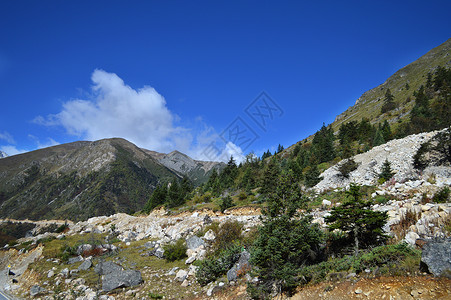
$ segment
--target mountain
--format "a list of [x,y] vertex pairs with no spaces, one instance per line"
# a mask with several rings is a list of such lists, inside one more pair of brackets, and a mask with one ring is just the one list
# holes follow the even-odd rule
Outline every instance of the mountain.
[[0,218],[33,219],[63,219],[80,220],[99,215],[108,215],[118,212],[134,213],[142,208],[159,182],[169,181],[186,175],[203,182],[211,169],[220,165],[216,163],[207,163],[195,161],[182,153],[174,152],[166,155],[142,149],[123,139],[114,138],[90,142],[84,141],[59,145],[5,158],[0,160]]
[[3,158],[8,156],[8,154],[2,151],[0,151],[0,158]]
[[142,149],[153,157],[160,163],[178,174],[182,176],[186,176],[196,185],[201,184],[207,181],[213,169],[219,170],[225,167],[225,164],[216,162],[208,161],[203,161],[195,160],[190,157],[189,156],[178,151],[174,151],[168,154],[164,154],[153,151],[146,150]]
[[[410,112],[414,105],[413,96],[414,91],[418,90],[421,85],[425,85],[429,73],[433,73],[439,66],[447,68],[451,68],[451,38],[439,46],[431,50],[413,62],[397,71],[382,84],[364,93],[361,97],[356,100],[355,104],[336,117],[335,121],[331,125],[336,131],[343,122],[359,121],[363,118],[367,118],[373,123],[378,123],[387,120],[391,123],[399,122],[408,118]],[[384,102],[385,93],[388,88],[394,97],[394,101],[397,107],[392,111],[382,114],[381,109]]]

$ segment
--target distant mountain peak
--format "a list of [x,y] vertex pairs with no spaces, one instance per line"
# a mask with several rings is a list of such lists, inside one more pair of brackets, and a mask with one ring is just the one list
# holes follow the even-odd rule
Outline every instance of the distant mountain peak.
[[8,154],[2,151],[0,151],[0,158],[8,157]]

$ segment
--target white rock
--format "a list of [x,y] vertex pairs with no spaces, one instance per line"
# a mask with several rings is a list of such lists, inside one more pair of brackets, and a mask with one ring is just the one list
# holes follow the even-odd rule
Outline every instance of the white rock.
[[194,255],[190,257],[187,259],[186,258],[185,264],[189,264],[193,263],[196,259],[196,255]]
[[331,201],[324,199],[322,201],[322,205],[325,206],[330,206],[332,204]]
[[188,276],[188,272],[185,270],[179,270],[176,275],[174,279],[178,281],[183,282],[186,278]]
[[214,232],[211,228],[210,230],[208,230],[205,234],[203,238],[206,240],[211,241],[213,241],[216,237]]
[[416,240],[420,238],[420,236],[416,233],[411,231],[407,233],[404,239],[407,243],[413,246],[415,245]]

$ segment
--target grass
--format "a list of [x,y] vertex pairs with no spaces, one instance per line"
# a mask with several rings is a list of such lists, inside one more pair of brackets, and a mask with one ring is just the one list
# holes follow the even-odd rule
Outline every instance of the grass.
[[421,251],[412,248],[404,243],[401,244],[380,246],[364,252],[360,252],[358,256],[346,256],[338,258],[332,258],[326,261],[313,265],[302,268],[300,275],[304,280],[304,284],[315,284],[332,278],[336,278],[337,273],[347,274],[353,272],[367,274],[364,270],[369,269],[370,271],[369,276],[378,275],[402,276],[404,275],[418,273],[420,264],[421,255]]

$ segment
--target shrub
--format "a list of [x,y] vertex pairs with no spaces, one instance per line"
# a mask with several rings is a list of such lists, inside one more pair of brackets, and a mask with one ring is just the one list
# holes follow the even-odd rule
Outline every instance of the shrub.
[[216,250],[225,248],[232,243],[241,239],[241,233],[243,225],[240,222],[236,221],[227,221],[219,227],[219,229],[217,232],[215,241],[213,247]]
[[209,283],[226,274],[229,269],[238,261],[242,248],[239,244],[233,244],[228,247],[222,250],[215,256],[203,260],[198,263],[198,268],[196,272],[196,276],[198,283],[203,286]]
[[234,204],[231,197],[229,196],[227,196],[223,198],[220,205],[221,212],[223,212],[227,209],[233,206],[234,206]]
[[410,226],[416,224],[416,223],[421,217],[421,213],[417,214],[413,211],[412,210],[408,210],[405,215],[402,216],[399,223],[391,226],[391,229],[394,234],[394,239],[397,240],[401,240],[409,230]]
[[434,194],[433,199],[432,197],[433,202],[438,203],[442,203],[449,202],[450,196],[450,191],[449,187],[446,186]]
[[187,249],[186,244],[184,239],[179,239],[174,243],[163,246],[164,251],[164,255],[167,261],[175,261],[187,257],[186,253]]
[[358,165],[354,160],[353,158],[350,158],[346,160],[341,164],[339,165],[338,170],[339,171],[341,176],[345,178],[349,178],[350,173],[355,170],[357,169]]

